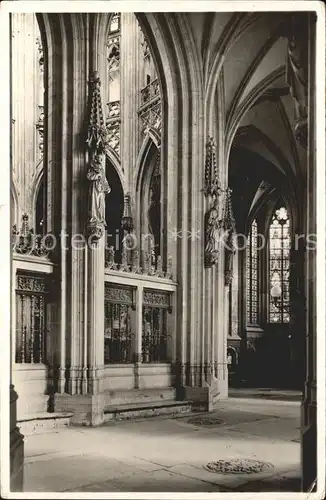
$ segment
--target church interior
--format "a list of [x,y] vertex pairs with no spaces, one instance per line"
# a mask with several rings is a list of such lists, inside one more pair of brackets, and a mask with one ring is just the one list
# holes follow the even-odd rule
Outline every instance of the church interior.
[[[53,429],[64,428],[68,440],[80,428],[108,428],[112,423],[131,426],[138,417],[209,415],[232,404],[232,395],[260,389],[298,394],[297,415],[300,431],[296,449],[301,449],[301,487],[306,492],[316,478],[316,246],[316,155],[315,83],[316,62],[316,13],[308,12],[72,13],[11,14],[11,214],[12,242],[10,426],[12,490],[23,491],[24,441],[35,434],[53,439]],[[153,426],[156,419],[147,419],[144,425]]]

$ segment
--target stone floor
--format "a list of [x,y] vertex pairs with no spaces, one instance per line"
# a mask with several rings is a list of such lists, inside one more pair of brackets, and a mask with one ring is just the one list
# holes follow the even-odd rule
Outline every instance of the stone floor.
[[[248,399],[241,397],[221,401],[216,412],[208,414],[199,414],[200,421],[193,420],[194,414],[171,417],[156,417],[142,420],[111,423],[97,428],[73,428],[58,430],[45,434],[32,435],[25,438],[25,492],[203,492],[300,491],[300,446],[299,441],[300,409],[298,401],[284,401],[257,399]],[[231,473],[225,474],[208,471],[204,467],[211,461],[241,459],[243,467],[248,459],[270,464],[266,471],[254,473]]]

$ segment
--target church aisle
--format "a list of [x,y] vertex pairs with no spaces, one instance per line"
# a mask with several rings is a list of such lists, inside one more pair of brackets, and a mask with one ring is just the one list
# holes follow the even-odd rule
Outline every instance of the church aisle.
[[[44,434],[31,435],[25,438],[25,492],[89,492],[168,491],[172,492],[263,491],[298,491],[300,470],[299,428],[300,423],[298,402],[256,401],[243,399],[221,401],[218,410],[212,413],[202,413],[119,422],[95,428],[82,428],[74,427]],[[242,473],[231,471],[227,474],[207,470],[213,466],[221,466],[219,460],[227,460],[226,467],[242,467]],[[248,473],[248,468],[263,467],[260,472]]]

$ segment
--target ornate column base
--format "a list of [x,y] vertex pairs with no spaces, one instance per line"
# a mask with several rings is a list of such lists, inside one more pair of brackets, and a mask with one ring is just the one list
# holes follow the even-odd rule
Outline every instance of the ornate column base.
[[83,395],[55,394],[55,409],[57,412],[72,413],[71,424],[75,425],[92,426],[96,426],[101,425],[104,421],[104,410],[105,402],[103,394],[87,394]]
[[[177,395],[178,399],[192,401],[196,409],[202,411],[213,411],[217,406],[219,400],[227,396],[227,373],[219,367],[218,371],[217,367],[196,365],[197,366],[187,366],[185,372],[185,384],[177,386]],[[225,377],[216,378],[215,373],[216,369],[220,377],[224,373]]]
[[18,396],[14,389],[14,385],[10,385],[10,490],[13,492],[19,492],[23,491],[24,465],[24,438],[16,424],[17,420],[16,415],[16,408]]

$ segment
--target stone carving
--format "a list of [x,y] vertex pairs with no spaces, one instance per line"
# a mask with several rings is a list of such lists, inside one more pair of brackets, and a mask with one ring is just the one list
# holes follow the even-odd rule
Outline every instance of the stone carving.
[[39,148],[41,152],[42,153],[43,153],[44,141],[44,106],[38,106],[40,114],[37,122],[36,125],[35,125],[39,135]]
[[35,292],[42,293],[46,292],[46,290],[45,281],[43,277],[37,276],[30,277],[30,276],[17,275],[16,280],[16,290],[22,292]]
[[138,249],[128,250],[125,244],[122,251],[122,262],[120,265],[115,262],[115,251],[113,246],[109,247],[106,251],[105,267],[110,270],[122,272],[126,272],[143,275],[153,275],[157,277],[172,280],[173,277],[172,272],[172,259],[169,255],[167,259],[166,271],[163,270],[163,259],[159,254],[156,259],[156,266],[151,266],[151,257],[149,252],[143,252],[143,267],[140,267],[140,257]]
[[234,243],[233,234],[229,231],[228,233],[225,250],[225,272],[224,270],[225,285],[227,286],[231,285],[233,277],[233,259],[235,251],[234,247]]
[[[119,117],[115,119],[109,118],[108,117],[106,124],[107,133],[108,141],[108,146],[115,152],[119,159],[120,155],[120,148],[121,126],[120,119]],[[122,169],[123,171],[123,167],[122,165]]]
[[137,274],[141,273],[140,262],[139,252],[137,249],[132,251],[132,269],[131,269],[133,273]]
[[162,257],[159,255],[156,260],[156,268],[155,275],[159,277],[164,277],[163,266]]
[[208,211],[205,216],[205,267],[211,267],[218,262],[218,234],[221,224],[219,209],[218,204],[218,198],[215,198],[213,206]]
[[216,148],[214,139],[211,137],[209,137],[206,146],[205,172],[204,187],[204,192],[205,196],[213,196],[218,197],[221,190],[220,184],[219,173],[216,156]]
[[148,43],[147,37],[144,34],[140,28],[140,33],[141,35],[140,40],[143,52],[144,59],[150,57],[150,53]]
[[90,78],[91,92],[91,100],[90,113],[87,138],[86,143],[89,149],[90,160],[86,178],[90,181],[89,194],[88,219],[87,224],[89,233],[95,243],[103,236],[106,225],[105,220],[105,195],[110,192],[110,188],[106,179],[105,172],[105,163],[107,143],[107,132],[104,123],[102,108],[100,89],[100,79],[98,74],[95,70]]
[[131,209],[131,198],[130,193],[126,193],[125,197],[124,198],[124,210],[121,222],[121,226],[122,230],[130,234],[133,229],[133,221]]
[[204,263],[205,267],[212,267],[218,262],[219,250],[219,234],[222,227],[222,215],[221,210],[223,201],[222,196],[224,192],[221,188],[220,183],[220,176],[216,156],[216,148],[214,139],[209,136],[206,146],[205,170],[204,187],[204,196],[212,201],[212,205],[205,214],[205,240]]
[[107,120],[111,119],[112,118],[116,118],[120,117],[120,101],[114,101],[112,102],[108,102],[107,105]]
[[224,421],[217,417],[199,416],[195,416],[197,417],[193,417],[186,421],[188,422],[186,423],[196,426],[211,427],[215,427],[220,425],[224,423]]
[[307,34],[308,23],[306,14],[295,13],[291,15],[287,33],[288,45],[287,80],[291,94],[294,100],[295,125],[294,130],[295,136],[301,146],[307,148],[307,115],[308,93],[308,55],[307,48],[308,32]]
[[204,466],[204,470],[205,469],[211,472],[222,474],[249,474],[263,472],[273,468],[273,465],[269,463],[257,460],[244,458],[245,459],[237,459],[219,460],[215,462],[211,462]]
[[110,192],[110,188],[106,179],[104,166],[105,164],[105,156],[101,154],[95,154],[92,159],[87,173],[87,179],[91,182],[89,190],[89,211],[88,226],[91,234],[97,239],[101,238],[104,233],[104,229],[106,225],[105,218],[105,194]]
[[233,214],[232,205],[232,199],[231,197],[232,191],[229,187],[226,192],[225,210],[224,215],[223,228],[226,232],[224,240],[225,258],[225,267],[224,271],[225,281],[225,285],[228,286],[232,283],[233,273],[233,260],[235,252],[235,234],[236,230],[235,225],[235,219]]
[[19,254],[28,255],[32,255],[40,257],[48,257],[50,253],[47,247],[46,242],[46,236],[40,235],[36,235],[33,229],[29,227],[29,218],[25,212],[22,217],[22,226],[19,232],[16,225],[13,226],[12,231],[12,248],[14,253]]
[[160,99],[159,101],[155,101],[148,106],[150,107],[146,107],[146,110],[141,112],[140,117],[142,121],[142,132],[144,136],[151,130],[157,133],[158,136],[161,137],[161,131],[162,119],[161,115],[162,113]]
[[172,279],[173,277],[172,268],[173,264],[172,257],[173,256],[169,255],[167,257],[167,269],[165,275],[166,278],[168,279]]
[[155,79],[152,81],[145,87],[141,90],[141,106],[145,105],[151,101],[157,98],[160,98],[160,90],[159,83],[158,79]]
[[42,41],[41,41],[40,37],[38,37],[36,38],[36,42],[39,58],[39,64],[41,72],[45,71],[44,70],[44,58]]
[[105,267],[111,269],[115,270],[117,269],[117,265],[115,262],[115,250],[113,246],[110,246],[106,252],[105,255],[106,260],[105,263]]
[[155,290],[155,291],[144,290],[143,301],[144,305],[155,307],[164,307],[169,308],[171,307],[170,300],[170,295],[168,292],[160,291]]
[[133,305],[133,292],[132,288],[122,287],[121,287],[107,283],[105,283],[105,300],[108,302],[114,303],[118,303],[130,305]]
[[118,36],[110,36],[107,41],[107,57],[109,73],[115,72],[119,70],[120,60],[120,37]]

